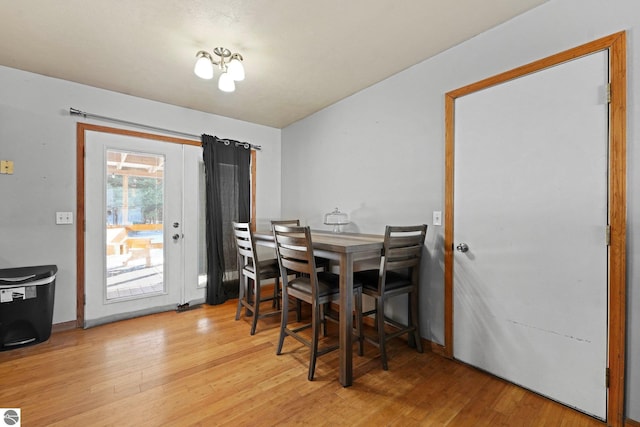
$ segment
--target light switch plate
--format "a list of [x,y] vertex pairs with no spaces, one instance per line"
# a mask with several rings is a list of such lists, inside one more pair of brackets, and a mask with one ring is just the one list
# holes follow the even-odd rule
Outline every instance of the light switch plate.
[[441,226],[442,224],[442,212],[440,211],[433,211],[433,220],[432,222],[434,226]]
[[73,213],[71,212],[56,212],[56,224],[73,224]]

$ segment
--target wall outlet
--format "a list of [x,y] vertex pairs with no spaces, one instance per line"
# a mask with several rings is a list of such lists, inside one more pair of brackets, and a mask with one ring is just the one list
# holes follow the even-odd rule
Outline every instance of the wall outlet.
[[73,224],[73,213],[71,212],[56,212],[56,224]]
[[0,174],[13,174],[14,172],[14,162],[9,160],[0,160]]

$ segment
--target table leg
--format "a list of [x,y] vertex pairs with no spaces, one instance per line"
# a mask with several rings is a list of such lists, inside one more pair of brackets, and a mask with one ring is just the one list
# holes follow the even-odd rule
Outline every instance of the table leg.
[[340,320],[339,325],[339,353],[340,369],[339,380],[341,385],[345,387],[351,386],[353,381],[352,350],[352,336],[353,332],[352,319],[353,295],[353,254],[345,253],[340,254],[340,299],[339,316]]

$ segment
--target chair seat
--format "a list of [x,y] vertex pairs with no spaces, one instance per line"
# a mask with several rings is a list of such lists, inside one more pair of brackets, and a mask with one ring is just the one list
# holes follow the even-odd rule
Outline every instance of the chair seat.
[[[261,279],[268,278],[273,278],[278,276],[280,272],[278,263],[277,259],[269,259],[265,260],[258,261],[260,272]],[[255,273],[253,264],[248,264],[243,267],[243,269],[253,274]]]
[[[340,277],[336,274],[328,272],[317,272],[318,282],[318,297],[324,297],[336,294],[339,294],[339,283]],[[289,287],[308,294],[311,295],[311,283],[309,277],[301,276],[289,281]],[[354,288],[361,285],[359,282],[357,286],[354,280]]]
[[[378,269],[373,269],[371,270],[367,270],[354,273],[354,282],[358,281],[362,282],[363,290],[378,292],[378,282],[380,273]],[[411,280],[409,276],[393,271],[387,271],[386,275],[385,288],[388,291],[400,288],[407,286],[411,286]]]

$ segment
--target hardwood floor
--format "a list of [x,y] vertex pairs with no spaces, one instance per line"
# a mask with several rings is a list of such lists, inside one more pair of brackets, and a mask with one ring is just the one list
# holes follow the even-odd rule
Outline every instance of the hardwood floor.
[[82,330],[77,329],[54,333],[48,342],[0,353],[0,407],[21,407],[23,426],[95,426],[102,425],[135,426],[188,425],[217,426],[323,425],[328,426],[385,425],[410,426],[603,426],[598,421],[472,368],[429,352],[419,354],[400,339],[391,342],[389,350],[389,371],[382,371],[376,348],[365,345],[365,357],[354,356],[354,386],[345,389],[338,384],[338,353],[334,352],[319,358],[314,382],[307,381],[308,349],[293,339],[286,339],[283,356],[275,356],[278,327],[277,318],[261,320],[255,336],[249,336],[249,320],[234,321],[236,299],[219,306],[205,306],[180,313],[168,312]]

